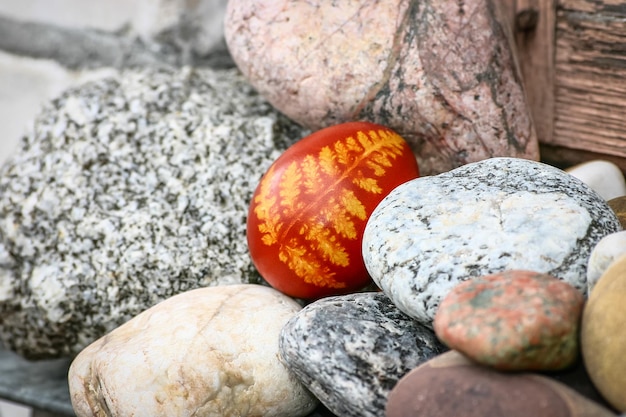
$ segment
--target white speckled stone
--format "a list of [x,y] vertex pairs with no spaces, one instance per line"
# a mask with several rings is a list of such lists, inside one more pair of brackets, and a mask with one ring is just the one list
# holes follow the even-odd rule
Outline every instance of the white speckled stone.
[[278,359],[278,341],[281,328],[301,308],[296,302],[273,289],[259,285],[241,284],[191,290],[168,299],[143,312],[84,349],[72,362],[68,375],[72,406],[79,417],[105,416],[109,417],[234,416],[305,416],[319,403]]
[[0,343],[28,358],[69,356],[145,309],[170,296],[193,288],[230,283],[260,282],[260,278],[249,257],[245,233],[249,201],[263,173],[285,149],[308,133],[273,109],[264,99],[260,98],[236,70],[143,70],[122,72],[119,77],[102,80],[70,90],[48,104],[34,122],[33,131],[23,139],[17,151],[0,170]]
[[559,169],[533,161],[511,158],[494,158],[464,166],[440,175],[415,179],[396,188],[374,210],[365,229],[363,240],[363,253],[366,266],[376,283],[403,312],[430,326],[437,306],[453,286],[464,280],[509,269],[524,269],[551,274],[586,292],[586,275],[588,258],[595,244],[606,235],[622,229],[617,217],[602,198],[579,180]]
[[618,166],[611,162],[602,160],[594,160],[577,165],[568,169],[567,172],[571,175],[575,176],[597,192],[602,197],[607,201],[611,199],[626,195],[626,181],[622,172]]
[[590,255],[588,263],[587,276],[588,293],[590,293],[598,281],[611,264],[622,256],[626,255],[626,231],[615,232],[602,238],[593,249]]
[[347,417],[374,417],[383,416],[388,394],[399,379],[415,367],[445,350],[444,346],[438,341],[433,331],[418,323],[397,309],[385,294],[378,292],[362,293],[323,298],[307,306],[288,321],[281,331],[279,349],[285,363],[326,407],[338,416]]

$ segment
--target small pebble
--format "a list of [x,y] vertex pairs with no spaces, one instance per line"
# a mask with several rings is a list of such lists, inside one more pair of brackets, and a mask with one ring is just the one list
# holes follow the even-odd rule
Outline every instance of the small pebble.
[[583,313],[581,332],[581,343],[583,358],[588,372],[596,387],[607,401],[620,411],[626,413],[626,362],[623,357],[626,350],[626,326],[624,320],[626,316],[626,256],[622,256],[610,266],[602,275],[591,292]]
[[307,306],[292,318],[284,327],[280,336],[280,353],[286,364],[327,408],[338,416],[373,417],[382,415],[388,394],[399,379],[416,366],[442,352],[444,348],[437,339],[433,331],[421,325],[399,311],[382,292],[367,292],[323,298]]
[[450,351],[431,360],[413,370],[400,380],[389,395],[386,411],[386,417],[449,417],[453,416],[476,417],[605,417],[616,416],[613,412],[577,393],[568,387],[547,377],[528,373],[506,373],[472,363],[456,351]]
[[560,370],[573,365],[578,357],[579,324],[584,301],[582,294],[571,285],[549,275],[530,271],[513,270],[476,278],[459,284],[452,289],[439,306],[434,322],[434,328],[437,335],[447,346],[461,352],[476,362],[501,370]]
[[319,403],[278,359],[278,340],[281,327],[302,308],[293,300],[273,289],[261,285],[241,284],[191,290],[172,297],[143,312],[84,349],[72,362],[68,375],[72,405],[78,417],[105,416],[110,417],[146,416],[155,417],[186,416],[306,416]]
[[621,197],[617,197],[612,199],[608,201],[608,204],[614,212],[618,218],[621,224],[623,229],[626,229],[626,195]]
[[363,256],[368,271],[376,283],[402,311],[427,325],[431,325],[438,304],[457,283],[477,277],[512,269],[531,270],[552,275],[573,285],[583,293],[587,292],[586,273],[588,260],[592,249],[602,237],[622,229],[616,215],[601,197],[578,179],[552,166],[528,160],[511,158],[494,158],[473,163],[439,175],[415,179],[397,187],[377,206],[367,223],[363,238]]
[[610,234],[601,239],[592,251],[588,261],[587,276],[588,293],[590,293],[597,282],[610,265],[620,257],[626,254],[626,231],[622,231]]
[[593,160],[572,167],[566,170],[569,174],[574,176],[582,181],[599,194],[603,199],[608,200],[626,195],[626,181],[622,172],[618,166],[611,162],[603,160]]

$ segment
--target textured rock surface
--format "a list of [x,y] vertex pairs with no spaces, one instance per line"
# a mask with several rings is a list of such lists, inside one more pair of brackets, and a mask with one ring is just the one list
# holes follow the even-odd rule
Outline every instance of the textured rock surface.
[[430,329],[425,328],[399,311],[383,293],[370,292],[325,298],[308,305],[289,321],[281,332],[279,349],[285,363],[326,407],[339,416],[369,417],[382,415],[388,394],[398,380],[406,373],[426,360],[443,351],[443,347]]
[[172,297],[143,312],[84,349],[72,362],[68,376],[72,405],[79,417],[102,415],[110,417],[143,416],[280,416],[289,417],[304,416],[316,406],[317,401],[298,381],[278,359],[278,341],[281,327],[301,308],[296,302],[275,290],[260,285],[240,284],[191,290]]
[[538,160],[537,140],[526,105],[522,86],[514,64],[511,49],[497,15],[498,3],[490,0],[475,0],[460,2],[449,0],[364,2],[355,0],[338,2],[269,0],[258,2],[235,0],[228,3],[225,22],[225,37],[234,60],[253,85],[274,105],[294,120],[313,129],[351,120],[367,120],[391,127],[410,142],[419,160],[421,172],[426,175],[446,171],[466,163],[494,156],[517,156]]
[[564,385],[545,377],[527,373],[504,373],[471,363],[456,351],[450,351],[427,362],[402,378],[390,394],[386,410],[386,417],[416,417],[453,416],[462,415],[466,417],[528,417],[603,417],[616,416],[613,412],[587,399]]
[[438,338],[450,348],[461,352],[476,362],[501,370],[559,370],[573,365],[578,357],[579,347],[579,326],[584,300],[582,294],[572,286],[549,275],[529,271],[509,270],[501,273],[475,278],[458,284],[445,297],[438,308],[433,325]]
[[0,339],[9,348],[29,357],[69,356],[154,303],[187,289],[223,283],[255,282],[259,278],[249,258],[245,236],[245,223],[250,198],[262,174],[284,149],[307,133],[279,114],[260,98],[236,71],[185,70],[173,72],[157,71],[126,72],[118,79],[106,79],[69,91],[48,105],[35,121],[33,132],[23,139],[16,154],[0,169]]
[[511,158],[494,158],[464,166],[437,176],[419,178],[399,186],[386,197],[371,215],[363,236],[364,261],[373,279],[390,297],[401,310],[424,323],[430,324],[440,300],[459,282],[509,269],[525,269],[549,274],[566,281],[585,293],[587,262],[592,249],[603,236],[622,229],[618,219],[603,199],[576,178],[556,168],[533,161]]
[[626,412],[626,397],[624,387],[626,387],[626,362],[623,355],[626,350],[626,327],[623,320],[626,315],[626,257],[622,256],[606,270],[591,292],[583,313],[581,332],[581,344],[584,362],[588,372],[596,387],[609,403],[622,412]]
[[626,255],[626,231],[622,231],[610,234],[601,239],[591,252],[588,263],[587,274],[587,279],[588,293],[590,293],[597,282],[612,263],[622,256]]

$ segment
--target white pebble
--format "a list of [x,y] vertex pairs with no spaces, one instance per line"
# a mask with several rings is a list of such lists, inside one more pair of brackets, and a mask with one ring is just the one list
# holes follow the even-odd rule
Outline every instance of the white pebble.
[[574,176],[582,181],[599,194],[603,198],[607,201],[614,198],[626,195],[626,182],[623,174],[618,166],[608,161],[600,160],[594,160],[577,165],[567,170],[569,174]]

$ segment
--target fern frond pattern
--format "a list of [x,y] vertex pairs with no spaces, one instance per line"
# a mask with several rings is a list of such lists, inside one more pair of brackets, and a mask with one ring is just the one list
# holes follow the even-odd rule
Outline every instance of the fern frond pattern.
[[383,191],[378,180],[385,175],[395,159],[403,154],[406,145],[403,139],[393,131],[381,130],[358,131],[355,135],[339,139],[313,153],[292,161],[280,172],[275,172],[272,167],[261,180],[259,190],[254,199],[254,213],[259,220],[258,227],[263,243],[269,246],[278,245],[278,259],[305,282],[321,287],[343,288],[346,284],[336,279],[337,267],[347,267],[352,260],[344,242],[360,239],[359,228],[367,219],[369,213],[359,195],[380,195]]

